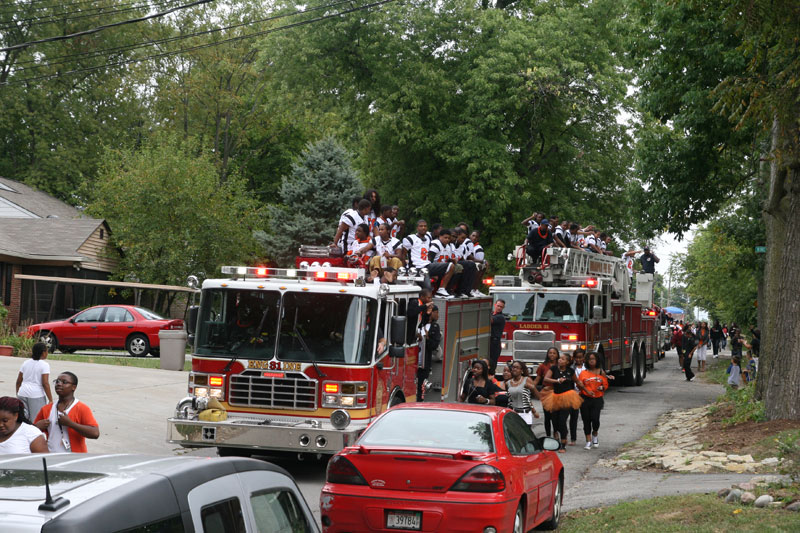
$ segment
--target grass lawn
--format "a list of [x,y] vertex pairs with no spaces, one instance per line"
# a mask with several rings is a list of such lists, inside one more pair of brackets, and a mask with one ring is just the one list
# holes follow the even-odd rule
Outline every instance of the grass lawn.
[[[60,354],[48,354],[48,360],[53,360],[102,364],[121,366],[127,366],[143,368],[160,368],[160,358],[151,357],[145,358],[123,357],[95,356]],[[191,369],[191,361],[186,361],[183,369],[187,371]]]
[[730,533],[778,531],[795,532],[800,531],[800,513],[776,509],[760,509],[749,506],[727,504],[715,495],[680,495],[619,504],[611,507],[570,512],[562,521],[558,531],[569,532],[615,532],[619,531],[664,532],[711,532]]

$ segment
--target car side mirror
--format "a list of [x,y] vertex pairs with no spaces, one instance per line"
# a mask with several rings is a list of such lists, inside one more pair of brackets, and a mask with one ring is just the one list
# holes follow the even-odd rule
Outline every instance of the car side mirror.
[[393,316],[391,319],[391,344],[394,346],[402,346],[406,335],[407,319],[405,316]]
[[187,333],[192,336],[195,334],[199,315],[199,306],[190,306],[188,310],[188,314],[186,323]]
[[592,317],[594,320],[598,320],[602,319],[603,311],[603,307],[597,305],[592,307]]
[[544,436],[540,438],[540,443],[543,449],[550,451],[557,451],[560,447],[559,441],[553,438]]
[[389,349],[389,356],[392,358],[404,358],[405,356],[405,348],[402,346],[390,346]]

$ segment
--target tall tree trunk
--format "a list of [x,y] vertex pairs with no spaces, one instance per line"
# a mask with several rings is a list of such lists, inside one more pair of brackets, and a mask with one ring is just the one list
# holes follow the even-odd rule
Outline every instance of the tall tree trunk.
[[775,119],[772,130],[772,153],[773,159],[770,170],[769,190],[764,215],[767,232],[767,251],[764,280],[764,302],[761,356],[759,364],[758,395],[764,399],[767,419],[800,419],[800,403],[798,399],[800,383],[800,230],[800,163],[794,142],[800,132],[795,116],[795,120],[782,123]]

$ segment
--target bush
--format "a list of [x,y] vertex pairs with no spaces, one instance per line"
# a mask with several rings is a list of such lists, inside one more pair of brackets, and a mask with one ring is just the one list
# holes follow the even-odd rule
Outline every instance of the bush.
[[781,473],[788,475],[795,481],[800,481],[800,431],[795,431],[783,435],[776,440],[779,451],[779,457],[784,460],[781,465]]
[[18,357],[30,357],[32,352],[32,348],[36,340],[26,336],[20,336],[7,333],[0,336],[0,345],[9,345],[14,347],[13,356]]
[[766,420],[765,410],[763,401],[755,400],[755,387],[754,383],[749,383],[738,389],[729,388],[723,396],[718,401],[718,403],[727,403],[731,405],[733,409],[733,415],[723,420],[723,424],[731,425],[746,421],[761,422]]

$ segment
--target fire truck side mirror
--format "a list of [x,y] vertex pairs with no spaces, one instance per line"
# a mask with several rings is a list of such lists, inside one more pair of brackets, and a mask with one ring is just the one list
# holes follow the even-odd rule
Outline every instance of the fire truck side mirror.
[[199,313],[199,306],[191,306],[188,310],[186,325],[188,335],[195,335],[196,329]]
[[402,346],[390,346],[389,349],[389,356],[392,358],[404,358],[405,356],[405,348]]
[[598,320],[602,319],[603,313],[603,307],[599,305],[595,305],[592,309],[592,317],[594,320]]
[[391,344],[394,346],[403,346],[406,335],[407,323],[407,318],[404,316],[393,316],[391,319]]

